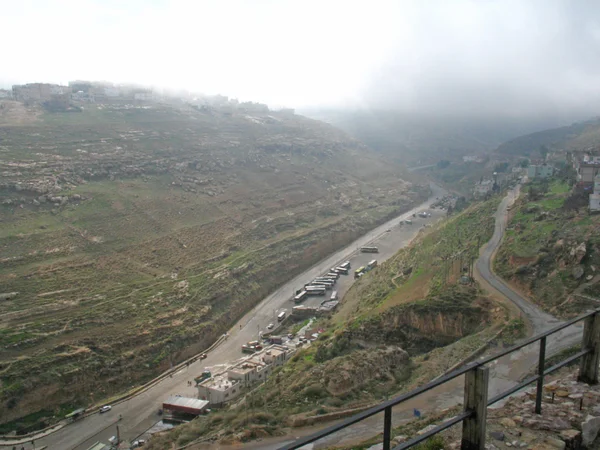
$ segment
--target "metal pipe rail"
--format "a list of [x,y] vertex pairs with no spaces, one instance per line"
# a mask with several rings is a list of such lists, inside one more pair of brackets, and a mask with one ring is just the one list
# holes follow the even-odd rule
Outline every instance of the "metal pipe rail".
[[[539,335],[535,336],[496,354],[479,361],[468,364],[433,381],[419,388],[382,403],[311,435],[280,447],[279,450],[295,450],[382,412],[384,413],[383,449],[390,450],[392,437],[392,408],[460,376],[465,375],[465,391],[464,412],[425,433],[410,440],[394,448],[394,450],[405,450],[458,423],[463,422],[462,449],[481,450],[485,449],[485,436],[486,408],[491,405],[537,381],[536,394],[535,413],[541,414],[544,377],[549,374],[581,358],[579,380],[591,384],[598,383],[598,368],[600,361],[600,308],[563,323]],[[511,388],[502,392],[488,400],[488,388],[489,370],[485,366],[489,363],[539,341],[540,343],[537,373]],[[585,321],[582,343],[582,350],[549,368],[545,368],[545,364],[547,337],[581,321]]]

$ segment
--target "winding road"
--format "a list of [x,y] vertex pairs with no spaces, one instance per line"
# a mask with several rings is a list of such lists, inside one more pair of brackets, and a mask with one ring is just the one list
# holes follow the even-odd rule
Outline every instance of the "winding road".
[[[499,205],[495,214],[495,228],[492,238],[485,244],[476,263],[477,276],[482,278],[495,292],[514,304],[523,314],[530,324],[535,335],[561,324],[559,320],[538,308],[493,273],[492,266],[493,258],[502,241],[506,227],[508,207],[513,204],[520,192],[520,184],[515,189],[508,192]],[[538,363],[538,344],[536,343],[498,359],[490,364],[489,398],[519,383]],[[393,409],[392,424],[396,427],[413,419],[413,408],[420,409],[425,415],[429,411],[440,410],[454,406],[463,402],[464,378],[461,376],[398,406]],[[335,445],[350,445],[383,432],[383,417],[379,414],[325,438],[316,443],[305,446],[306,450],[326,448]],[[547,358],[563,350],[581,342],[582,326],[578,323],[548,337],[546,354]],[[292,442],[288,437],[275,439],[259,443],[247,445],[243,448],[254,449],[275,450],[285,443]],[[298,436],[308,434],[298,429]],[[205,447],[215,449],[228,447],[217,447],[213,445]],[[493,351],[480,357],[482,359],[494,353]],[[504,403],[501,401],[491,407],[498,407]]]
[[[351,259],[354,264],[361,264],[362,259],[371,257],[357,253],[357,248],[377,240],[381,252],[377,260],[382,261],[393,255],[416,235],[416,227],[409,230],[397,226],[398,221],[428,206],[432,199],[445,193],[442,189],[432,184],[433,194],[427,202],[377,228],[297,277],[269,296],[230,330],[230,337],[220,345],[205,360],[194,363],[187,369],[182,369],[171,378],[166,378],[150,389],[114,407],[112,412],[104,415],[95,414],[42,438],[36,440],[36,446],[47,445],[49,449],[84,450],[97,441],[107,441],[110,436],[114,435],[117,415],[122,414],[124,419],[119,423],[124,437],[132,439],[140,435],[158,420],[156,412],[165,397],[174,393],[186,396],[196,396],[195,389],[187,386],[187,382],[206,367],[216,367],[239,357],[239,346],[246,341],[256,338],[258,331],[272,321],[283,308],[290,308],[289,300],[292,290],[304,284],[328,268],[346,259]],[[540,333],[560,323],[557,319],[539,309],[495,275],[491,269],[493,257],[501,242],[504,234],[508,206],[513,203],[519,192],[518,186],[514,191],[510,191],[500,204],[495,214],[495,228],[493,236],[484,247],[476,264],[476,272],[491,288],[518,307],[531,325],[534,333]],[[497,360],[490,365],[490,378],[489,395],[492,396],[516,384],[537,364],[537,343],[532,345]],[[462,402],[464,379],[459,377],[395,408],[393,412],[393,425],[397,426],[412,419],[413,407],[423,411],[444,409]],[[349,444],[372,436],[382,431],[383,417],[376,416],[354,425],[307,447],[315,450],[336,444]],[[552,355],[563,349],[574,345],[581,340],[581,326],[572,326],[552,336],[548,341],[547,356]],[[275,449],[290,440],[290,436],[247,444],[244,448],[257,449]],[[352,281],[348,280],[338,287],[341,296],[350,286]],[[429,221],[436,220],[443,216],[443,212],[437,211]],[[227,448],[212,444],[205,447],[210,449]],[[297,436],[307,434],[309,430],[297,430]]]

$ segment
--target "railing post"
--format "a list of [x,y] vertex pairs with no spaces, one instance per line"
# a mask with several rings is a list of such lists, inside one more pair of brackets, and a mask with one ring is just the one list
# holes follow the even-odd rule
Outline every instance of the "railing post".
[[580,370],[578,380],[590,384],[598,384],[598,367],[600,359],[600,318],[597,312],[595,313],[585,319],[582,343],[582,350],[590,349],[590,352],[582,357],[580,365]]
[[535,414],[541,414],[541,408],[543,391],[544,379],[545,364],[546,342],[546,335],[540,339],[539,357],[538,366],[538,376],[536,393]]
[[465,374],[464,407],[465,411],[472,411],[473,415],[463,421],[463,426],[461,446],[461,450],[484,450],[485,446],[488,391],[489,368],[480,366],[471,370]]
[[392,406],[387,406],[384,411],[384,421],[383,444],[383,450],[391,450],[391,432]]

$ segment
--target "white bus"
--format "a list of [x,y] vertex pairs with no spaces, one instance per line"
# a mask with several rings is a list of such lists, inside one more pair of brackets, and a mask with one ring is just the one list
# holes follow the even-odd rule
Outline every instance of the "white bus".
[[307,294],[307,292],[303,290],[303,291],[298,294],[294,297],[294,302],[296,303],[300,303],[306,298]]
[[371,270],[377,267],[377,260],[373,260],[369,262],[367,266],[367,270]]
[[286,315],[285,311],[282,312],[278,315],[277,320],[280,322],[284,320],[282,319],[284,319]]
[[338,300],[338,295],[337,291],[333,291],[330,298],[331,301]]
[[306,289],[306,295],[315,295],[324,296],[326,292],[326,290],[324,286],[308,286],[304,289]]
[[345,262],[338,267],[340,267],[345,269],[348,270],[351,268],[351,264],[350,261],[347,261]]

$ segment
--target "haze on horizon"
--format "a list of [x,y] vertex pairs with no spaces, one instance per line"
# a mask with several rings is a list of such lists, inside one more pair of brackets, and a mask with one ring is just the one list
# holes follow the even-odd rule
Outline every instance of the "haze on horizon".
[[398,1],[290,0],[128,0],[25,0],[3,4],[0,37],[4,43],[0,87],[17,83],[40,82],[64,83],[76,79],[128,82],[215,94],[294,107],[362,107],[392,109],[417,114],[523,117],[560,112],[577,118],[597,114],[600,97],[600,3],[591,1],[537,0],[526,2],[511,0]]

